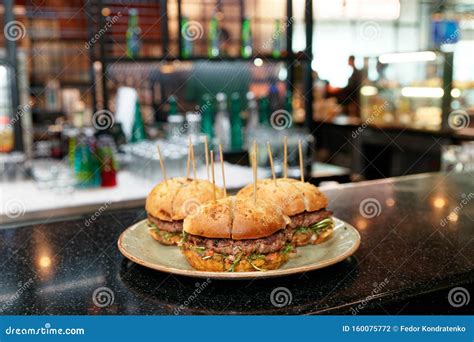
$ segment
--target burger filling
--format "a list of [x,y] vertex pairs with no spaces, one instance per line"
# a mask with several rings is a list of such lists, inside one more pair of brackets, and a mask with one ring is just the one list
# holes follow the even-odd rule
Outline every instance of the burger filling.
[[233,272],[243,270],[249,267],[259,271],[264,271],[276,263],[280,264],[288,260],[289,256],[294,250],[293,246],[288,243],[290,236],[290,231],[286,229],[278,232],[268,237],[257,239],[236,240],[230,239],[218,239],[206,238],[185,233],[182,248],[186,251],[192,252],[194,258],[201,258],[193,263],[198,264],[205,260],[213,261],[217,267],[225,271]]
[[334,226],[334,223],[331,217],[332,212],[324,209],[313,212],[305,212],[291,217],[291,223],[289,228],[292,232],[291,242],[296,246],[303,246],[311,243],[316,244],[325,240],[331,233]]
[[149,214],[148,215],[148,222],[147,222],[151,236],[160,242],[167,245],[176,245],[181,241],[182,237],[183,224],[183,220],[175,221],[170,222],[161,220]]

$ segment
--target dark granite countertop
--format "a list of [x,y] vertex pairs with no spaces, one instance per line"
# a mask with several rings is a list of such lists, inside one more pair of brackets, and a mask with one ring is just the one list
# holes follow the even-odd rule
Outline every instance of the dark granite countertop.
[[[474,300],[463,306],[450,305],[448,293],[455,287],[463,287],[465,292],[474,296],[474,174],[427,174],[347,185],[327,190],[331,208],[337,217],[349,222],[359,229],[362,237],[361,247],[355,255],[336,265],[323,269],[295,276],[255,281],[212,281],[205,283],[199,279],[180,277],[146,269],[125,259],[117,250],[117,238],[126,227],[146,216],[143,208],[115,211],[97,209],[101,214],[93,221],[90,214],[66,221],[29,225],[16,228],[0,229],[0,313],[5,314],[293,314],[323,313],[422,314],[472,313]],[[279,287],[286,288],[291,295],[291,303],[279,308],[273,305],[270,299],[272,291]],[[361,209],[361,203],[374,203],[375,212]]]

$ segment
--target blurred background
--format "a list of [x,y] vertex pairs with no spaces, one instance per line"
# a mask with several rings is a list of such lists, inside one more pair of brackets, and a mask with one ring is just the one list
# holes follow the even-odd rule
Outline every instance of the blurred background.
[[198,177],[206,178],[204,148],[223,147],[228,188],[237,189],[252,181],[248,152],[251,142],[257,140],[259,177],[268,177],[270,173],[266,142],[271,143],[277,175],[282,175],[283,138],[288,136],[289,176],[300,177],[297,143],[303,141],[305,178],[315,184],[342,183],[437,171],[473,171],[474,164],[474,4],[467,0],[434,1],[428,0],[205,0],[168,0],[118,1],[54,0],[22,1],[4,0],[0,2],[0,21],[4,30],[0,43],[0,183],[2,188],[0,216],[4,222],[43,216],[45,211],[63,213],[87,211],[89,205],[107,202],[129,206],[141,204],[152,185],[162,179],[156,147],[159,142],[169,176],[185,176],[189,140],[195,145]]

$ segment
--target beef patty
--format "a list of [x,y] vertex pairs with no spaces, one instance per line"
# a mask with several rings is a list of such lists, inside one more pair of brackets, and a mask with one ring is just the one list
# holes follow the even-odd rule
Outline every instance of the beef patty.
[[207,238],[189,234],[186,243],[186,247],[196,246],[205,248],[221,254],[228,255],[238,254],[242,253],[246,255],[254,253],[266,254],[279,251],[293,238],[294,230],[302,226],[309,226],[326,218],[332,215],[331,211],[323,209],[315,212],[304,212],[291,217],[291,224],[285,229],[277,232],[268,237],[257,239],[233,240],[234,239]]
[[332,211],[329,211],[325,209],[320,210],[312,212],[304,212],[290,217],[291,223],[287,227],[292,230],[296,229],[300,227],[308,227],[315,223],[320,221],[332,215]]
[[174,233],[176,232],[177,233],[182,232],[183,228],[183,220],[173,221],[172,222],[166,221],[161,220],[149,214],[148,215],[148,220],[152,223],[159,229],[170,232]]
[[206,238],[189,234],[186,242],[187,246],[185,247],[194,246],[204,247],[209,250],[212,250],[217,253],[228,255],[244,253],[242,254],[247,255],[254,253],[265,254],[281,250],[291,238],[289,230],[285,229],[277,232],[268,237],[257,239],[236,240],[230,239],[218,239]]

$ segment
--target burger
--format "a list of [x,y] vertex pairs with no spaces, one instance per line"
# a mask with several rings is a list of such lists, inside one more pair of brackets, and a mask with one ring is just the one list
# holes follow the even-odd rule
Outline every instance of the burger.
[[287,261],[294,248],[288,241],[288,231],[287,226],[290,220],[279,208],[265,200],[259,198],[255,203],[253,198],[238,198],[233,196],[204,204],[193,214],[184,219],[184,235],[181,249],[191,266],[197,270],[217,272],[233,272],[264,271],[278,268]]
[[[257,197],[267,200],[280,208],[282,212],[290,218],[292,222],[288,225],[290,240],[294,246],[304,246],[310,244],[318,244],[326,240],[333,233],[334,223],[331,217],[332,212],[326,209],[328,201],[325,195],[315,186],[309,183],[287,178],[282,178],[275,181],[271,179],[260,180],[257,184]],[[253,196],[253,185],[249,184],[238,192],[237,197],[246,198]]]
[[[149,234],[156,240],[165,245],[178,245],[182,238],[183,226],[183,219],[188,215],[192,213],[202,204],[214,198],[214,193],[213,184],[208,181],[185,178],[174,178],[160,183],[154,187],[147,197],[145,207],[147,214],[149,230]],[[223,192],[220,188],[216,188],[216,198],[222,198]]]

